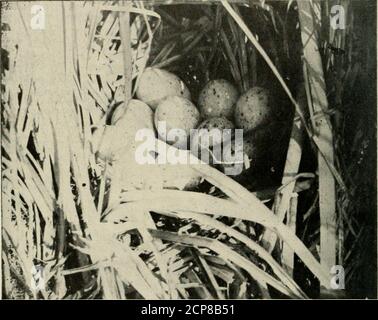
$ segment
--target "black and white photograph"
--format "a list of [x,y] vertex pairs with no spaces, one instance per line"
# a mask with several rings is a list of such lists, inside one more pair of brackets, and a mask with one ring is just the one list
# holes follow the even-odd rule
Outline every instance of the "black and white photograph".
[[[1,1],[1,300],[139,300],[147,302],[138,311],[139,315],[158,315],[168,317],[181,313],[189,315],[235,315],[236,300],[329,300],[377,300],[377,2],[372,0],[104,0],[100,1]],[[152,300],[200,300],[182,310],[177,307],[155,307]]]

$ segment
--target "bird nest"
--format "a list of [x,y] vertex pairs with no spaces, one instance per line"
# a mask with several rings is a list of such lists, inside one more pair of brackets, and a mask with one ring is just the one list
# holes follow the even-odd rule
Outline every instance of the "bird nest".
[[[360,210],[366,203],[358,187],[374,183],[369,176],[362,182],[357,178],[364,163],[372,157],[373,124],[364,125],[364,115],[357,115],[360,122],[356,127],[348,114],[355,104],[369,105],[368,100],[352,98],[347,90],[365,79],[364,68],[374,61],[369,41],[357,52],[352,38],[361,33],[356,13],[365,10],[349,1],[344,13],[353,22],[346,31],[331,29],[327,5],[315,2],[269,1],[201,1],[191,2],[137,1],[131,2],[44,2],[41,11],[48,17],[39,31],[28,22],[32,3],[9,3],[2,11],[2,70],[3,270],[4,294],[10,298],[101,298],[112,299],[143,298],[150,299],[193,298],[210,299],[295,298],[318,297],[320,285],[329,294],[331,287],[331,266],[340,264],[346,268],[346,280],[353,288],[359,244],[363,243],[368,219]],[[176,148],[154,135],[154,146],[160,150],[170,150],[180,158],[194,161],[178,166],[164,164],[139,166],[135,161],[135,133],[155,110],[142,114],[138,102],[131,108],[126,101],[144,100],[138,90],[143,84],[143,74],[150,70],[161,70],[186,85],[193,108],[203,105],[200,94],[209,81],[220,79],[232,85],[238,98],[253,88],[268,90],[274,109],[259,127],[248,133],[250,140],[243,142],[254,151],[243,153],[241,174],[226,175],[223,161],[201,162],[186,148]],[[145,88],[146,93],[163,92],[168,87],[157,80]],[[36,272],[43,275],[40,286],[34,282]],[[233,110],[230,122],[240,128]],[[357,151],[346,152],[349,144]],[[361,157],[356,164],[355,152]]]

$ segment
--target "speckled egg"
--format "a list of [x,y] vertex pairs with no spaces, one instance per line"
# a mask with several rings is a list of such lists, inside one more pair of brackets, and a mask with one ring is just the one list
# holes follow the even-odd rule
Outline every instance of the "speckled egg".
[[[234,125],[231,121],[224,117],[214,117],[216,118],[211,118],[203,121],[198,127],[198,133],[201,138],[201,134],[202,130],[206,130],[209,135],[209,147],[220,144],[223,140],[223,130],[228,129],[232,130],[233,128],[234,130]],[[219,130],[219,132],[213,131],[215,129]]]
[[141,75],[136,93],[137,98],[148,104],[154,111],[159,103],[163,101],[166,97],[173,96],[180,96],[185,98],[189,100],[191,99],[191,95],[187,87],[181,79],[174,74],[162,69],[154,68],[146,68],[142,75]]
[[[155,112],[155,126],[157,129],[159,137],[164,141],[171,144],[175,143],[175,146],[182,149],[186,149],[188,145],[188,139],[190,135],[190,130],[195,128],[198,126],[200,119],[200,114],[195,105],[189,100],[179,96],[169,96],[159,104]],[[185,134],[175,137],[174,140],[169,138],[167,135],[171,129],[182,129]],[[164,127],[162,122],[166,122],[166,128]]]
[[153,119],[154,115],[152,109],[145,103],[137,99],[133,99],[129,101],[126,109],[124,104],[122,104],[116,108],[113,114],[111,120],[111,124],[119,126],[123,126],[127,128],[131,126],[136,126],[139,128],[144,128],[153,129]]
[[201,114],[204,118],[221,117],[225,117],[232,120],[234,106],[238,98],[238,92],[234,85],[227,81],[223,79],[219,79],[208,82],[201,92],[199,96],[198,103]]
[[249,132],[267,123],[273,114],[273,105],[272,100],[269,93],[266,89],[259,87],[253,87],[241,96],[238,101],[236,105],[235,112],[235,123],[237,127]]
[[[239,163],[242,169],[238,174],[245,172],[254,162],[258,156],[258,148],[253,136],[251,135],[247,135],[243,137],[243,140],[234,140],[230,141],[231,145],[231,155],[234,156],[237,149],[241,148],[243,151],[243,159],[241,159],[242,163]],[[231,159],[223,158],[221,166],[222,171],[226,173],[226,168],[230,168],[236,164],[229,160]]]
[[133,153],[139,144],[135,139],[136,135],[139,130],[148,130],[155,135],[154,120],[154,114],[151,108],[143,102],[135,99],[131,99],[128,104],[126,109],[123,103],[117,107],[112,116],[112,124],[96,130],[94,133],[94,140],[96,140],[98,154],[101,159],[118,159],[123,153],[128,152]]

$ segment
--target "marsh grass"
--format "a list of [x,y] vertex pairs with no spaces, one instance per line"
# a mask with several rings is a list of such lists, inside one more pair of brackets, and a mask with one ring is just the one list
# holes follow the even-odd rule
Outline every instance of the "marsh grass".
[[[280,238],[306,267],[308,278],[312,275],[324,283],[329,283],[329,273],[317,260],[317,237],[309,241],[306,231],[319,228],[317,197],[312,197],[313,205],[305,208],[303,232],[294,232],[271,211],[274,196],[263,197],[206,164],[189,169],[200,173],[208,187],[205,192],[169,190],[136,190],[121,193],[119,177],[110,160],[101,160],[95,155],[98,136],[116,106],[133,96],[141,73],[149,65],[178,72],[194,91],[194,99],[200,87],[209,79],[222,76],[236,83],[240,92],[246,91],[251,85],[272,83],[286,100],[283,111],[289,120],[295,109],[311,142],[313,137],[311,123],[294,98],[294,80],[287,81],[285,73],[288,61],[298,58],[300,41],[290,48],[288,30],[297,24],[289,20],[297,8],[293,2],[278,3],[261,1],[242,2],[237,5],[222,1],[210,6],[206,4],[189,5],[196,13],[192,19],[173,15],[170,5],[136,2],[131,5],[115,1],[77,2],[47,3],[53,23],[40,33],[32,32],[26,19],[30,4],[12,3],[2,11],[3,25],[10,27],[3,34],[4,43],[2,77],[2,223],[3,295],[8,298],[76,299],[85,298],[124,299],[144,298],[148,299],[197,298],[205,299],[290,297],[303,298],[316,295],[281,264],[280,254],[267,250],[261,239],[262,227],[268,229]],[[364,226],[351,216],[350,184],[354,179],[343,173],[357,174],[353,168],[345,168],[343,154],[336,149],[338,157],[332,172],[339,183],[338,212],[344,212],[338,224],[343,232],[339,239],[339,260],[349,262],[348,276],[353,277],[355,246],[344,247],[353,239],[360,239]],[[335,81],[329,86],[332,99],[341,102],[343,95],[339,87],[351,84],[361,70],[349,65],[342,85]],[[338,74],[345,74],[344,63],[327,51],[323,53],[326,78],[330,78],[330,67],[336,63]],[[37,291],[31,287],[32,269],[36,264],[44,267],[45,288]],[[344,43],[353,30],[348,29],[345,33],[322,36],[323,42]],[[259,18],[259,24],[249,22],[248,12]],[[341,141],[340,124],[336,123],[337,146]],[[310,186],[306,192],[316,193],[316,187]]]

